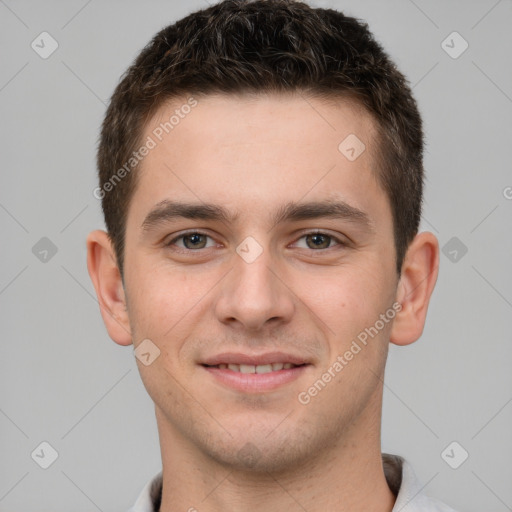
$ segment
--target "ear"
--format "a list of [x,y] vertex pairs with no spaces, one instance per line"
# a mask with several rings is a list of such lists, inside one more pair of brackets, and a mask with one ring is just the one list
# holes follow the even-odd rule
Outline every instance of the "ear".
[[121,345],[132,345],[132,340],[124,288],[109,235],[105,231],[96,230],[88,234],[86,243],[87,247],[87,261],[88,271],[96,291],[102,317],[110,337],[117,343]]
[[395,317],[389,341],[397,345],[407,345],[412,343],[420,337],[423,331],[430,298],[437,280],[439,263],[439,245],[436,237],[431,232],[424,232],[417,235],[410,244],[405,256],[398,286],[396,299],[402,307]]

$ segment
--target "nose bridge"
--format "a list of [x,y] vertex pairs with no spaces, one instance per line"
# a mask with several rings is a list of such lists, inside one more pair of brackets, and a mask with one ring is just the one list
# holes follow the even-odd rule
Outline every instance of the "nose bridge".
[[272,296],[272,292],[275,286],[275,274],[271,271],[272,267],[275,263],[269,250],[265,250],[251,262],[247,261],[241,256],[235,264],[235,284],[239,292],[242,297],[260,296],[259,300],[264,298],[268,299],[265,295]]
[[261,327],[270,319],[288,321],[293,311],[293,303],[290,291],[280,281],[276,276],[278,272],[275,258],[268,246],[264,247],[249,236],[237,248],[234,257],[234,266],[233,271],[229,273],[223,287],[222,293],[217,303],[217,314],[220,321],[232,323],[236,321],[251,329],[257,329]]

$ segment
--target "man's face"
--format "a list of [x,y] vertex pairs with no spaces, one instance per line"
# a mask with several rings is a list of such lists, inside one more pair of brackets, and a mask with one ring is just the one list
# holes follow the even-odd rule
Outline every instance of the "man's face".
[[[380,421],[381,383],[392,322],[388,322],[363,344],[357,337],[391,309],[397,292],[392,218],[388,198],[376,180],[374,126],[368,114],[349,101],[333,106],[321,100],[294,96],[260,96],[256,98],[213,95],[198,100],[198,105],[159,142],[153,131],[180,107],[179,101],[162,108],[147,126],[144,141],[149,135],[158,143],[143,160],[127,219],[125,254],[125,290],[134,346],[149,338],[161,351],[160,356],[148,367],[138,362],[144,384],[156,405],[159,429],[194,452],[234,466],[279,470],[331,449],[352,430]],[[169,202],[198,206],[196,218],[169,215]],[[322,205],[332,212],[334,202],[341,205],[336,216],[317,211]],[[332,378],[308,392],[328,369]],[[354,134],[367,148],[354,160],[362,146],[354,147]],[[210,215],[223,209],[228,218]],[[338,150],[339,144],[352,134],[351,138]],[[343,357],[352,348],[353,358]],[[311,209],[300,207],[315,202]]]

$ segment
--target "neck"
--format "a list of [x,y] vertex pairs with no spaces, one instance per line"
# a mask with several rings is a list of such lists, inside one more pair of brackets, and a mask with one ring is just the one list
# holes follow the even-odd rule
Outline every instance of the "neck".
[[222,465],[200,450],[172,428],[158,408],[156,409],[163,464],[163,491],[160,512],[194,511],[203,512],[240,512],[248,510],[255,512],[271,512],[280,510],[318,512],[328,510],[340,512],[350,512],[371,510],[377,512],[391,512],[396,498],[389,488],[384,474],[380,444],[380,421],[375,421],[376,416],[380,417],[380,403],[369,410],[363,411],[356,421],[336,440],[322,451],[309,458],[304,464],[297,465],[279,473],[243,471]]

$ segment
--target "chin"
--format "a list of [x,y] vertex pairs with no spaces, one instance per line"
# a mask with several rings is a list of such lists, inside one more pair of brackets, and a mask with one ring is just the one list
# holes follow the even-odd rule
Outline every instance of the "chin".
[[257,475],[258,474],[272,474],[287,473],[298,466],[302,466],[308,458],[307,453],[300,453],[296,446],[273,446],[269,447],[256,444],[248,440],[241,448],[234,447],[217,451],[211,451],[207,454],[217,463],[225,467],[229,470]]
[[310,463],[312,458],[332,443],[333,436],[313,425],[306,425],[302,422],[289,425],[285,428],[273,426],[265,428],[261,426],[251,428],[246,425],[239,425],[236,433],[231,429],[231,435],[224,431],[217,431],[215,436],[210,432],[205,436],[198,433],[202,440],[197,443],[204,456],[229,470],[254,474],[270,473],[276,475],[280,473],[289,473],[295,469]]

